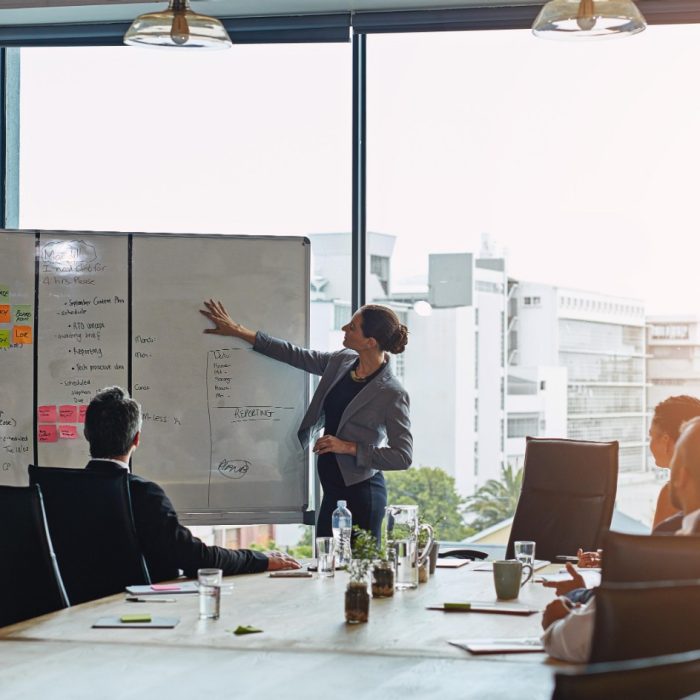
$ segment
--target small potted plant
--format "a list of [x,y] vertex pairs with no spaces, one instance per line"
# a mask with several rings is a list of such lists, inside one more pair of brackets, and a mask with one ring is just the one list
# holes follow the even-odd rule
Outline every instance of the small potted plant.
[[353,529],[352,558],[348,566],[348,570],[350,578],[345,594],[345,617],[347,623],[354,624],[368,621],[370,599],[368,589],[368,574],[377,555],[377,545],[376,540],[372,534],[354,525]]
[[372,598],[390,597],[394,595],[395,580],[394,563],[389,557],[385,546],[377,546],[377,558],[374,562],[372,570]]

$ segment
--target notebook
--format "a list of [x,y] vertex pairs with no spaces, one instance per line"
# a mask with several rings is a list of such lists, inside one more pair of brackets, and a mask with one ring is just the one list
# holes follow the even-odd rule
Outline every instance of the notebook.
[[139,596],[154,595],[197,594],[198,590],[196,582],[188,581],[187,582],[168,584],[136,585],[127,586],[126,591],[131,595]]
[[449,644],[453,645],[466,650],[475,655],[482,654],[527,653],[543,652],[544,648],[538,636],[531,638],[499,639],[450,640]]
[[524,604],[483,601],[474,601],[469,603],[445,603],[432,606],[428,606],[428,610],[438,610],[446,612],[470,612],[489,613],[519,615],[530,615],[541,611],[538,609]]
[[458,559],[446,558],[444,559],[438,559],[436,563],[436,568],[458,568],[463,566],[471,562],[471,559]]
[[126,628],[130,629],[145,628],[155,629],[160,628],[174,628],[179,622],[179,618],[173,617],[152,617],[150,621],[144,622],[123,622],[119,616],[100,617],[92,626],[92,628]]
[[[482,563],[475,567],[474,567],[473,571],[493,571],[493,561],[488,561]],[[535,560],[533,568],[536,571],[550,565],[551,562],[546,560]]]

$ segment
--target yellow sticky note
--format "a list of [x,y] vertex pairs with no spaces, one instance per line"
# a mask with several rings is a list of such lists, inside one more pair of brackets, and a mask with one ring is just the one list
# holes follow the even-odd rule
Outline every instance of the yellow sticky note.
[[135,613],[133,614],[125,614],[120,617],[120,621],[124,623],[128,623],[151,622],[152,620],[151,614],[145,613],[141,614]]

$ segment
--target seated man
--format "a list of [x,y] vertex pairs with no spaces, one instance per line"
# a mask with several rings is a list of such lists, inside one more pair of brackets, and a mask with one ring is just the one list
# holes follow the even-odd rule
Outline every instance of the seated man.
[[[543,642],[546,652],[556,658],[572,662],[583,663],[588,661],[593,634],[595,611],[595,596],[583,604],[573,602],[561,594],[572,583],[582,585],[583,579],[570,564],[566,568],[575,580],[557,585],[557,592],[560,596],[548,605],[543,615],[542,625],[544,629]],[[684,513],[678,535],[700,535],[700,417],[696,417],[683,425],[671,459],[670,498],[673,507]]]
[[[187,577],[196,578],[198,568],[221,568],[224,575],[262,572],[268,570],[301,568],[296,561],[284,554],[276,552],[265,554],[246,549],[232,550],[216,546],[207,546],[179,523],[177,515],[168,497],[160,486],[139,476],[129,473],[129,487],[137,536],[153,582],[176,578],[181,568]],[[139,444],[142,420],[140,405],[119,387],[111,387],[99,392],[89,404],[86,414],[84,432],[90,446],[91,460],[85,469],[98,471],[129,470],[129,462],[132,454]]]

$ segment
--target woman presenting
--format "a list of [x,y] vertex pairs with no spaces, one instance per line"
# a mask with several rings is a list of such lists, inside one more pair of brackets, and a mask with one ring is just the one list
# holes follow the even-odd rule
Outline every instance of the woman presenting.
[[316,440],[313,450],[318,456],[317,466],[324,493],[317,521],[317,536],[332,536],[331,516],[338,500],[346,500],[353,517],[353,524],[370,531],[379,539],[387,496],[383,470],[403,470],[411,466],[412,454],[408,395],[389,367],[387,353],[402,354],[407,342],[407,329],[391,309],[378,305],[364,305],[342,329],[344,349],[330,353],[309,350],[246,328],[231,318],[220,301],[208,300],[200,312],[216,325],[203,332],[240,338],[252,345],[255,351],[322,377],[298,431],[299,441],[306,447],[312,435],[323,425],[324,435]]

